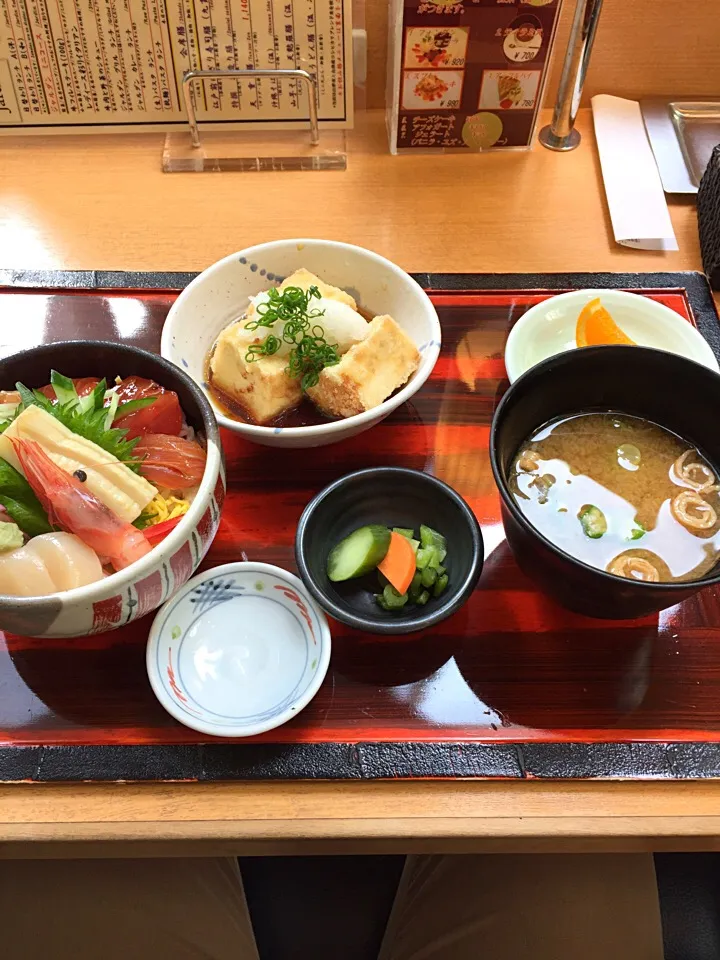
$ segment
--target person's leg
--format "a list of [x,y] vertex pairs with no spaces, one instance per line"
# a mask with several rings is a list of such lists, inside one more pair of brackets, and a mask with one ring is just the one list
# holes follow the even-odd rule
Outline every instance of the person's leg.
[[174,960],[257,960],[257,954],[237,861],[229,858],[81,860],[0,860],[0,926],[3,956],[11,960]]
[[380,960],[511,960],[528,957],[538,960],[663,960],[661,921],[652,855],[532,855],[498,854],[492,855],[425,856],[408,858],[381,950]]

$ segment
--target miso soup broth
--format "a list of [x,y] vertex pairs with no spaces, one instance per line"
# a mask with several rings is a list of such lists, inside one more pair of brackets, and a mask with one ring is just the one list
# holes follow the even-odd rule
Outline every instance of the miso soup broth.
[[697,451],[673,433],[653,423],[619,413],[586,413],[556,420],[539,428],[519,449],[510,468],[509,487],[519,508],[538,531],[566,553],[592,566],[629,579],[666,582],[696,579],[714,566],[720,551],[720,500],[718,496],[717,471]]

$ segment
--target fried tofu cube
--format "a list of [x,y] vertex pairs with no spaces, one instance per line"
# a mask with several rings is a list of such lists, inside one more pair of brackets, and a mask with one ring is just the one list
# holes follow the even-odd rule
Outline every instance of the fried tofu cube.
[[295,286],[307,291],[312,284],[318,288],[322,297],[333,299],[346,304],[354,310],[357,310],[357,304],[353,297],[340,288],[328,284],[304,268],[300,268],[282,282],[279,289],[282,291],[290,286]]
[[[282,282],[278,289],[282,292],[288,287],[298,287],[306,291],[313,285],[317,287],[322,297],[344,303],[352,309],[357,311],[357,304],[353,297],[341,289],[326,283],[305,268],[300,268]],[[252,319],[255,312],[255,305],[251,304],[247,313],[247,318]]]
[[302,395],[299,381],[293,379],[286,373],[287,358],[279,356],[264,357],[247,363],[246,358],[249,342],[241,321],[225,329],[219,336],[210,364],[210,375],[213,386],[239,405],[259,424],[267,423],[298,404]]
[[369,324],[367,337],[350,348],[336,365],[327,367],[321,372],[318,384],[306,391],[317,407],[329,415],[339,417],[349,417],[379,405],[408,380],[418,367],[420,356],[415,344],[389,315],[375,317]]

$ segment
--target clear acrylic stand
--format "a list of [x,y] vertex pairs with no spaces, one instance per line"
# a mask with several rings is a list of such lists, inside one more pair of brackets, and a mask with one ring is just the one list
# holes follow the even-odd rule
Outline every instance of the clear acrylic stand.
[[[163,151],[162,168],[166,173],[184,172],[336,170],[345,170],[347,165],[345,130],[319,130],[315,79],[307,72],[297,69],[189,70],[183,77],[183,97],[188,119],[188,132],[167,134]],[[264,78],[298,81],[306,85],[309,105],[309,137],[303,142],[299,128],[265,131],[261,130],[245,131],[239,129],[205,132],[200,136],[192,86],[197,82],[219,79],[260,79]]]

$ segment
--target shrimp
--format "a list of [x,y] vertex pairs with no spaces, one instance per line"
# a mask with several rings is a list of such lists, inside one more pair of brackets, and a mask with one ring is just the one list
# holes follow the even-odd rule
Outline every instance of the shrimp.
[[100,556],[107,558],[115,570],[123,569],[150,552],[151,548],[141,531],[117,516],[90,492],[84,483],[64,471],[51,460],[36,441],[13,439],[12,443],[26,478],[46,511],[51,522],[76,535]]

